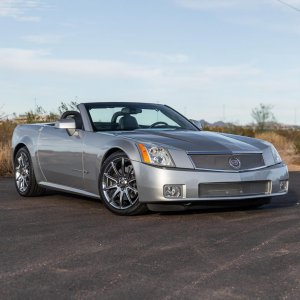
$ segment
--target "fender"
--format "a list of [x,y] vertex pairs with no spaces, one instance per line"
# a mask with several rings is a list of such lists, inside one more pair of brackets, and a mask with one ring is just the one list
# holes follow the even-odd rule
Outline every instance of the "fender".
[[38,125],[18,125],[15,129],[13,134],[12,141],[12,151],[13,157],[20,148],[24,145],[28,150],[31,156],[33,167],[35,173],[36,179],[38,182],[44,180],[44,177],[41,172],[39,165],[37,154],[38,139],[41,131],[42,131],[43,127],[44,126]]

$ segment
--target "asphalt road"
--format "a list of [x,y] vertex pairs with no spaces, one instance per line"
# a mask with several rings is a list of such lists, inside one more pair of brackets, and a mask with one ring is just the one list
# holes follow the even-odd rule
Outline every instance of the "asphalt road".
[[274,199],[272,204],[256,210],[209,210],[171,214],[152,213],[144,216],[128,217],[116,216],[106,210],[100,202],[66,194],[56,194],[35,198],[21,198],[15,191],[12,179],[0,178],[0,299],[253,299],[300,299],[300,173],[291,173],[290,193],[286,196]]

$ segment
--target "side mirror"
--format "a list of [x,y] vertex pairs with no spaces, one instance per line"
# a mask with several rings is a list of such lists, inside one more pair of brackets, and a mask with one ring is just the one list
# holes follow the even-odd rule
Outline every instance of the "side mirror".
[[62,129],[76,129],[76,124],[74,119],[62,119],[58,120],[55,124],[55,128]]
[[201,122],[196,120],[190,119],[190,120],[195,126],[201,130],[203,129]]
[[55,124],[55,128],[60,129],[66,129],[69,135],[72,136],[78,136],[78,132],[76,130],[76,124],[74,119],[59,119]]

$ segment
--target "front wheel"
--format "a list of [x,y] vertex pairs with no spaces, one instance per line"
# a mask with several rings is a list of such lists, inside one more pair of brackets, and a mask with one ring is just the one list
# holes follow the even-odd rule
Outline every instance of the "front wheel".
[[104,163],[100,175],[100,181],[99,185],[100,195],[103,202],[108,209],[113,212],[120,215],[135,215],[145,213],[147,210],[147,205],[139,203],[139,195],[136,182],[136,178],[133,166],[129,158],[122,152],[116,152],[109,156]]

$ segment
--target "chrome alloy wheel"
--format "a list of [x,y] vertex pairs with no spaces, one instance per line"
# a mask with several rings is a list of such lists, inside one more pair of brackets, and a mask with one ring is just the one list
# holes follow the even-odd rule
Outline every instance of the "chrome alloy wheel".
[[16,158],[15,175],[15,179],[18,190],[22,193],[26,192],[30,184],[30,162],[28,157],[25,152],[19,152]]
[[108,164],[105,169],[102,178],[102,184],[103,192],[107,202],[113,207],[120,210],[124,210],[129,208],[136,204],[138,200],[138,192],[136,184],[136,180],[134,170],[131,162],[128,158],[122,157],[117,157]]

